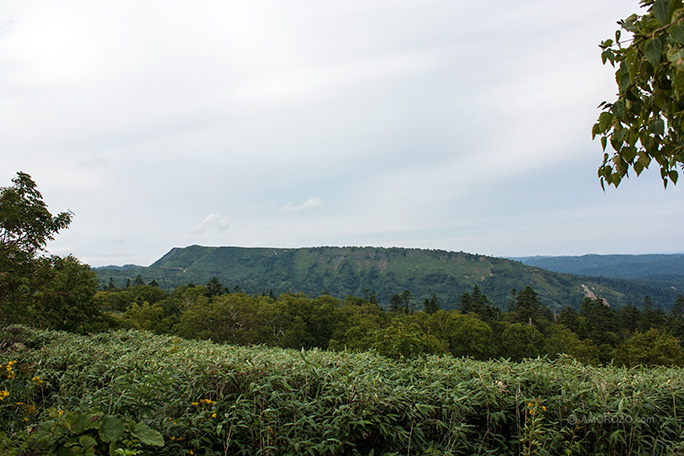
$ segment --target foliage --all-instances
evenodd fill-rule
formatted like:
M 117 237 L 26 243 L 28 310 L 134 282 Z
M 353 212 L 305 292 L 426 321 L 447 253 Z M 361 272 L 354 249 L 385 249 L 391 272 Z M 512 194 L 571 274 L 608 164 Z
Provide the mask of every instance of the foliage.
M 16 454 L 30 435 L 41 436 L 47 428 L 83 423 L 62 436 L 52 438 L 61 445 L 78 434 L 77 445 L 92 444 L 84 435 L 105 444 L 104 421 L 99 429 L 86 430 L 92 417 L 126 423 L 141 423 L 161 434 L 165 446 L 150 448 L 142 437 L 129 449 L 162 456 L 183 454 L 240 455 L 327 454 L 331 455 L 392 454 L 680 454 L 684 417 L 678 412 L 684 405 L 684 377 L 680 368 L 634 369 L 586 366 L 564 357 L 513 362 L 458 359 L 448 356 L 428 356 L 399 361 L 371 353 L 360 353 L 290 350 L 218 345 L 135 331 L 123 331 L 86 337 L 59 332 L 14 327 L 0 330 L 0 365 L 12 362 L 13 379 L 1 378 L 0 390 L 9 392 L 0 403 L 3 413 L 25 409 L 15 403 L 34 404 L 37 412 L 26 422 L 3 418 L 0 422 L 0 447 Z M 135 424 L 117 442 L 136 436 Z M 63 409 L 68 421 L 58 422 L 55 412 Z M 16 381 L 28 387 L 24 390 L 13 388 Z M 32 379 L 37 376 L 43 382 L 38 386 Z M 146 442 L 160 442 L 158 436 Z
M 33 292 L 48 280 L 50 264 L 47 259 L 40 257 L 48 241 L 53 239 L 57 232 L 69 226 L 72 214 L 65 211 L 54 216 L 49 212 L 35 183 L 28 174 L 19 172 L 13 180 L 13 186 L 0 188 L 0 324 L 6 324 L 11 321 L 27 321 Z
M 659 165 L 662 179 L 665 185 L 669 182 L 677 183 L 680 169 L 684 164 L 684 6 L 681 0 L 641 0 L 640 4 L 648 9 L 644 15 L 634 14 L 619 22 L 621 28 L 615 32 L 615 39 L 604 40 L 601 44 L 603 63 L 609 62 L 616 70 L 615 76 L 618 88 L 618 99 L 612 103 L 603 102 L 601 106 L 603 110 L 592 130 L 593 138 L 599 136 L 604 152 L 610 142 L 613 153 L 605 153 L 603 163 L 598 172 L 602 186 L 606 182 L 617 187 L 631 168 L 638 175 L 654 161 Z M 628 45 L 622 41 L 622 30 L 632 34 Z
M 503 312 L 493 308 L 484 294 L 475 286 L 471 294 L 465 292 L 458 303 L 463 310 L 439 310 L 431 314 L 423 311 L 407 312 L 402 304 L 396 312 L 384 311 L 377 305 L 363 298 L 349 296 L 342 301 L 327 295 L 312 298 L 299 294 L 286 293 L 277 298 L 235 292 L 218 294 L 211 293 L 204 286 L 182 286 L 169 293 L 146 285 L 98 292 L 96 301 L 110 317 L 114 328 L 137 329 L 223 343 L 245 345 L 267 345 L 272 347 L 361 351 L 373 350 L 390 357 L 401 358 L 444 353 L 481 359 L 500 357 L 516 360 L 544 355 L 554 359 L 564 354 L 590 364 L 611 362 L 618 347 L 639 331 L 644 332 L 652 328 L 668 332 L 679 344 L 684 333 L 684 297 L 679 298 L 669 314 L 645 304 L 643 310 L 631 305 L 615 310 L 599 298 L 585 300 L 577 311 L 568 306 L 555 316 L 535 300 L 536 293 L 531 287 L 515 293 L 510 312 Z M 631 363 L 629 353 L 621 362 Z
M 617 348 L 616 355 L 616 361 L 630 366 L 639 365 L 654 366 L 658 365 L 675 366 L 684 366 L 684 349 L 677 338 L 668 334 L 664 330 L 653 328 L 643 333 L 638 331 L 626 341 Z

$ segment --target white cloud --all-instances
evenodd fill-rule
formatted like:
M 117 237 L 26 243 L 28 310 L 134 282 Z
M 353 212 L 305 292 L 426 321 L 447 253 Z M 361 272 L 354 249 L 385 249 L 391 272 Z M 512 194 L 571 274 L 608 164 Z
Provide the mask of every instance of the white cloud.
M 230 223 L 227 217 L 223 217 L 218 213 L 211 213 L 201 221 L 196 227 L 192 229 L 191 234 L 201 234 L 209 231 L 218 232 L 223 232 L 228 230 L 230 226 Z
M 295 206 L 292 202 L 287 203 L 285 206 L 281 207 L 281 211 L 290 212 L 295 212 L 307 210 L 323 206 L 323 202 L 322 198 L 318 197 L 312 197 L 303 203 Z

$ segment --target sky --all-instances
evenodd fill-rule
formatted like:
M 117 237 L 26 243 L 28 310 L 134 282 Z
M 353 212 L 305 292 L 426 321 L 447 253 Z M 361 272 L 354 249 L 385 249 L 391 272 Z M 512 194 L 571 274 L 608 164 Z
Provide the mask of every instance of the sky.
M 570 2 L 490 0 L 196 0 L 94 1 L 4 0 L 0 22 L 0 186 L 8 186 L 18 171 L 32 175 L 51 212 L 73 211 L 72 225 L 49 244 L 49 254 L 72 255 L 93 266 L 133 264 L 149 265 L 174 247 L 193 245 L 259 247 L 366 246 L 440 249 L 496 256 L 668 253 L 684 253 L 684 184 L 665 188 L 655 167 L 603 191 L 596 174 L 604 153 L 590 134 L 601 101 L 614 101 L 616 89 L 612 67 L 601 65 L 599 42 L 613 37 L 617 21 L 639 11 L 638 0 L 574 0 Z

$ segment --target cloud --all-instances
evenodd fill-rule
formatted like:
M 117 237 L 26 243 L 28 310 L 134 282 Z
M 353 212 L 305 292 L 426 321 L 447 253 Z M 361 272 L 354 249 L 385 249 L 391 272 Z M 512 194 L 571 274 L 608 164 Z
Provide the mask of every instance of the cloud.
M 223 232 L 228 230 L 230 226 L 229 221 L 227 217 L 223 217 L 223 219 L 219 213 L 211 213 L 201 221 L 191 232 L 191 234 L 200 234 L 204 233 L 208 231 Z
M 291 201 L 280 209 L 281 211 L 290 212 L 295 212 L 307 210 L 323 206 L 323 200 L 319 197 L 312 197 L 303 203 L 299 205 L 294 205 Z

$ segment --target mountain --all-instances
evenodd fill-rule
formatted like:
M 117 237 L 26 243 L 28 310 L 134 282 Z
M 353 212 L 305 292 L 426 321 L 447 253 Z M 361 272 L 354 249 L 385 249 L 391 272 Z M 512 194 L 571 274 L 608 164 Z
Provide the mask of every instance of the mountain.
M 525 264 L 535 266 L 554 271 L 581 275 L 666 282 L 679 282 L 684 284 L 684 254 L 615 255 L 600 255 L 592 254 L 580 256 L 541 256 L 512 258 Z
M 353 247 L 277 248 L 206 247 L 196 245 L 183 248 L 174 248 L 150 266 L 130 269 L 100 268 L 96 271 L 105 286 L 111 280 L 119 287 L 139 276 L 146 284 L 154 280 L 163 288 L 170 289 L 186 283 L 207 284 L 214 276 L 225 286 L 252 294 L 293 292 L 314 295 L 328 294 L 340 298 L 350 295 L 363 297 L 375 292 L 381 304 L 388 302 L 392 295 L 409 290 L 419 309 L 425 299 L 436 294 L 444 308 L 454 308 L 462 294 L 471 291 L 475 285 L 499 308 L 506 309 L 513 289 L 520 290 L 529 285 L 537 292 L 542 303 L 556 311 L 568 305 L 577 308 L 585 297 L 600 297 L 616 308 L 628 303 L 639 305 L 647 294 L 656 306 L 670 308 L 681 289 L 661 284 L 656 285 L 626 280 L 588 277 L 554 272 L 517 261 L 459 252 L 398 248 Z

